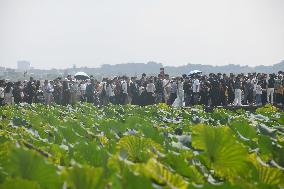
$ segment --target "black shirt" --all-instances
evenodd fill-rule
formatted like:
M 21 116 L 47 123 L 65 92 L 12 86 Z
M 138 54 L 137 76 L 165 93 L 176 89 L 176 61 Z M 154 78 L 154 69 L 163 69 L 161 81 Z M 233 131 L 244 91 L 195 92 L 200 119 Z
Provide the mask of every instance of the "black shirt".
M 274 88 L 275 81 L 274 78 L 270 78 L 268 81 L 268 88 Z

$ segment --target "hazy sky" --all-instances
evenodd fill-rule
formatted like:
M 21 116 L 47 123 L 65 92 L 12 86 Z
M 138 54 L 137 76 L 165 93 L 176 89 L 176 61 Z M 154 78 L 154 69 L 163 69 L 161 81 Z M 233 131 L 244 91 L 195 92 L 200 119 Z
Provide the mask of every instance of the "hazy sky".
M 112 64 L 130 62 L 139 62 L 156 61 L 168 65 L 183 65 L 189 63 L 219 65 L 223 65 L 228 63 L 245 65 L 271 65 L 279 62 L 284 59 L 284 0 L 0 0 L 0 66 L 15 67 L 17 60 L 29 60 L 35 68 L 60 68 L 71 67 L 73 63 L 79 66 L 97 67 L 102 64 Z

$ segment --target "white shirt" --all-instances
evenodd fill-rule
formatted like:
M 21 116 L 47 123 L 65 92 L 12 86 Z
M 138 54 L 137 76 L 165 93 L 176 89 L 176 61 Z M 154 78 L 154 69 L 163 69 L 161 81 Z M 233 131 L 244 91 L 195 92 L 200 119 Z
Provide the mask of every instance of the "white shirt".
M 144 90 L 145 90 L 143 86 L 140 86 L 139 89 L 139 95 L 141 95 Z
M 107 86 L 106 89 L 106 94 L 108 97 L 115 96 L 114 92 L 114 88 L 115 86 L 111 84 Z
M 170 80 L 165 79 L 163 80 L 163 84 L 164 92 L 165 94 L 170 93 L 171 89 L 171 85 Z
M 127 94 L 127 82 L 126 81 L 122 81 L 121 86 L 122 84 L 122 92 L 125 94 Z
M 2 87 L 0 87 L 0 98 L 4 98 L 4 88 Z
M 251 79 L 251 83 L 253 84 L 253 91 L 256 91 L 257 82 L 258 82 L 256 78 L 252 78 L 254 79 Z
M 43 92 L 46 93 L 50 93 L 51 94 L 54 90 L 52 86 L 51 86 L 49 82 L 47 85 L 43 85 L 42 88 Z
M 13 97 L 12 99 L 13 95 L 12 93 L 13 89 L 12 87 L 9 93 L 6 93 L 5 91 L 4 96 L 4 101 L 5 103 L 11 105 L 9 104 L 13 104 Z
M 170 81 L 166 79 L 164 79 L 163 82 L 163 87 L 171 87 L 170 86 Z M 166 86 L 166 85 L 167 85 L 168 86 Z
M 262 94 L 262 89 L 260 85 L 256 85 L 256 94 Z
M 86 85 L 87 87 L 86 83 L 82 83 L 84 84 L 80 84 L 80 89 L 81 91 L 85 91 L 86 89 Z
M 183 87 L 183 82 L 181 82 L 179 81 L 177 85 L 177 92 L 180 94 L 184 92 Z
M 155 90 L 155 86 L 154 83 L 149 83 L 148 85 L 147 83 L 146 90 L 148 92 L 154 93 L 156 89 Z
M 196 80 L 193 80 L 193 85 L 192 86 L 193 92 L 197 93 L 196 92 L 198 93 L 200 90 L 200 83 L 198 79 L 194 79 Z
M 177 91 L 177 84 L 174 80 L 171 84 L 171 86 L 170 90 L 171 88 L 170 92 L 172 93 L 176 93 Z
M 101 90 L 104 90 L 102 89 L 106 90 L 106 82 L 101 82 L 100 85 Z
M 75 83 L 70 86 L 70 91 L 74 93 L 76 93 L 80 90 L 79 89 L 78 83 Z

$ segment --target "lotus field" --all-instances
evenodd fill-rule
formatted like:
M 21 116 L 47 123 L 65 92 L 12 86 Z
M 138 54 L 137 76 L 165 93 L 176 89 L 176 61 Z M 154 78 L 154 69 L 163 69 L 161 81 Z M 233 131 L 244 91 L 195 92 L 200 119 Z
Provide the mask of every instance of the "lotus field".
M 259 108 L 254 112 L 247 112 L 241 109 L 231 111 L 220 108 L 207 112 L 200 106 L 189 108 L 173 108 L 163 104 L 145 107 L 109 105 L 104 107 L 96 107 L 90 104 L 80 104 L 73 106 L 46 106 L 38 104 L 28 105 L 23 104 L 18 106 L 8 106 L 0 107 L 0 189 L 98 189 L 102 188 L 129 189 L 163 188 L 172 189 L 201 188 L 226 188 L 246 189 L 255 188 L 259 189 L 284 188 L 284 113 L 276 108 L 269 105 Z

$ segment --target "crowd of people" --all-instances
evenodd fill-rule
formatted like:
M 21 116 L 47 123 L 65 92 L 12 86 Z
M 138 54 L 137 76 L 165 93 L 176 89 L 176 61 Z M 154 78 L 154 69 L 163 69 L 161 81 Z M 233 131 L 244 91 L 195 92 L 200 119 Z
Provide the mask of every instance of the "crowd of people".
M 284 80 L 283 76 L 284 72 L 280 71 L 276 74 L 255 73 L 243 74 L 217 74 L 211 73 L 208 75 L 197 74 L 187 75 L 185 74 L 179 77 L 174 77 L 170 78 L 168 74 L 160 74 L 157 76 L 148 76 L 144 74 L 140 77 L 128 77 L 124 76 L 111 78 L 103 78 L 102 81 L 95 80 L 92 76 L 88 79 L 80 80 L 76 79 L 70 75 L 65 78 L 57 78 L 51 81 L 47 80 L 43 81 L 35 80 L 31 77 L 29 81 L 24 81 L 12 82 L 4 80 L 0 80 L 0 105 L 6 105 L 24 103 L 42 103 L 48 105 L 54 103 L 62 105 L 75 104 L 79 102 L 86 102 L 101 106 L 109 103 L 116 104 L 130 104 L 143 106 L 158 103 L 164 103 L 174 106 L 190 106 L 198 104 L 209 106 L 225 106 L 260 105 L 268 103 L 280 105 L 284 103 Z

